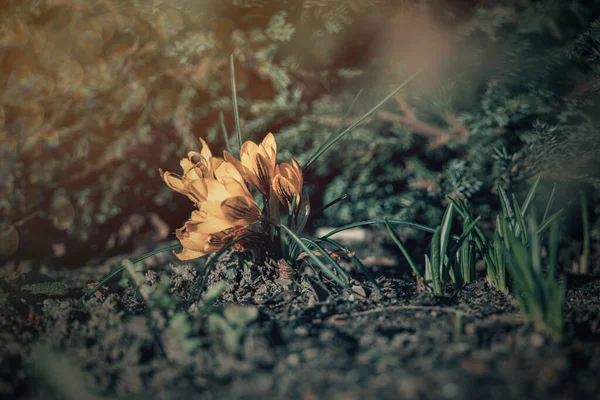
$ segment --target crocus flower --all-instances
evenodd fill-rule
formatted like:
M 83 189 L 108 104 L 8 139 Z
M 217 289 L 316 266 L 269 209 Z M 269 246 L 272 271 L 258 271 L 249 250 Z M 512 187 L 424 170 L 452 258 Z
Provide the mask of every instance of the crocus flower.
M 184 171 L 182 176 L 160 170 L 163 179 L 171 189 L 186 195 L 196 204 L 198 210 L 193 212 L 192 217 L 184 226 L 175 232 L 184 249 L 181 253 L 175 254 L 182 260 L 187 260 L 199 257 L 219 249 L 223 244 L 221 239 L 226 236 L 226 232 L 235 228 L 239 231 L 260 221 L 261 212 L 253 197 L 250 193 L 240 174 L 234 165 L 224 160 L 213 156 L 205 142 L 201 139 L 203 147 L 201 153 L 189 152 L 187 158 L 182 159 L 180 163 Z
M 275 173 L 277 148 L 275 139 L 272 133 L 269 133 L 259 145 L 251 141 L 246 141 L 242 146 L 240 150 L 240 161 L 224 150 L 224 157 L 226 161 L 234 165 L 243 178 L 252 185 L 264 195 L 268 197 L 271 192 L 271 183 Z
M 292 164 L 282 163 L 276 166 L 276 171 L 272 183 L 272 187 L 273 191 L 277 196 L 281 202 L 286 204 L 289 210 L 291 209 L 294 198 L 296 195 L 296 204 L 300 203 L 301 196 L 303 185 L 303 174 L 302 169 L 298 163 L 292 158 Z
M 190 220 L 186 222 L 182 228 L 176 230 L 176 237 L 180 240 L 183 250 L 179 253 L 174 254 L 181 260 L 188 260 L 198 258 L 210 253 L 220 250 L 223 246 L 233 239 L 232 232 L 238 235 L 246 232 L 245 228 L 251 224 L 257 222 L 250 219 L 226 219 L 221 213 L 221 218 L 210 213 L 203 209 L 198 211 L 194 211 Z M 249 215 L 246 215 L 247 218 L 253 218 Z
M 213 157 L 211 152 L 208 146 L 204 140 L 200 138 L 202 144 L 202 148 L 201 152 L 190 151 L 187 158 L 183 158 L 180 162 L 183 172 L 182 176 L 170 172 L 166 172 L 159 169 L 162 178 L 169 187 L 174 190 L 187 196 L 195 203 L 199 203 L 204 200 L 196 196 L 193 187 L 199 179 L 215 179 L 221 183 L 230 178 L 243 184 L 242 178 L 234 165 L 218 157 Z

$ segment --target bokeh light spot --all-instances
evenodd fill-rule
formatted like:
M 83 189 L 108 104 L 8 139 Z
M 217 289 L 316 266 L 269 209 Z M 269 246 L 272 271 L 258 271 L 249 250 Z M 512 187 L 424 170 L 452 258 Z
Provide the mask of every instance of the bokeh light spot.
M 20 111 L 19 117 L 17 121 L 17 125 L 24 131 L 32 131 L 37 129 L 41 126 L 44 121 L 45 115 L 44 108 L 39 105 L 32 105 Z
M 26 45 L 29 39 L 30 35 L 28 25 L 21 19 L 14 19 L 13 26 L 9 26 L 8 29 L 0 29 L 0 46 L 4 47 L 15 46 L 22 46 Z
M 79 48 L 90 60 L 94 59 L 100 55 L 102 51 L 104 43 L 100 33 L 93 30 L 88 30 L 81 33 L 78 37 L 76 41 Z
M 157 19 L 157 24 L 158 28 L 162 34 L 166 37 L 170 37 L 177 34 L 179 32 L 184 28 L 184 22 L 183 17 L 180 11 L 176 9 L 168 9 L 158 14 Z
M 89 23 L 93 30 L 99 34 L 104 41 L 107 41 L 113 38 L 116 28 L 116 21 L 114 15 L 109 14 L 105 14 L 96 17 L 89 20 Z
M 158 93 L 158 94 L 153 103 L 153 113 L 155 118 L 159 121 L 164 121 L 170 119 L 177 105 L 178 101 L 178 92 L 172 89 L 167 89 Z
M 58 90 L 65 92 L 69 92 L 74 91 L 79 88 L 83 81 L 84 76 L 84 72 L 82 67 L 80 63 L 74 60 L 65 60 L 61 65 L 57 72 L 57 79 L 56 86 Z
M 129 112 L 136 112 L 141 110 L 145 107 L 147 100 L 148 95 L 146 89 L 142 86 L 137 83 L 134 83 L 127 85 L 122 94 L 121 105 L 122 110 Z
M 75 214 L 75 210 L 71 202 L 65 196 L 61 194 L 54 198 L 50 207 L 49 216 L 54 225 L 58 229 L 65 230 L 69 229 L 72 225 L 74 221 Z
M 12 71 L 9 77 L 7 84 L 9 90 L 28 90 L 34 86 L 36 76 L 35 72 L 36 66 L 33 60 L 22 59 L 17 61 L 12 67 Z

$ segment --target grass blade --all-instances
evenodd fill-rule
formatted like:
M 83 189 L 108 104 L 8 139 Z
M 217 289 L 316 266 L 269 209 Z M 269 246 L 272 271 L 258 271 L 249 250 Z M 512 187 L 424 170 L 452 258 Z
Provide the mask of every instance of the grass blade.
M 307 169 L 317 159 L 327 150 L 334 144 L 349 132 L 351 131 L 364 120 L 370 116 L 386 102 L 391 98 L 406 85 L 416 77 L 421 71 L 421 69 L 412 75 L 393 91 L 370 110 L 348 127 L 331 139 L 327 141 L 325 145 L 319 148 L 310 158 L 307 163 L 303 166 L 303 170 Z
M 435 229 L 419 224 L 401 220 L 389 219 L 374 219 L 370 220 L 352 223 L 332 230 L 320 238 L 326 238 L 340 232 L 358 227 L 370 225 L 383 224 L 387 221 L 393 225 L 402 225 L 421 230 L 426 232 L 433 233 L 435 232 Z
M 298 206 L 298 210 L 296 220 L 295 232 L 300 234 L 304 228 L 307 222 L 310 215 L 310 200 L 308 195 L 308 191 L 305 189 L 303 192 L 300 203 Z
M 541 178 L 541 173 L 537 178 L 530 190 L 523 204 L 522 211 L 522 215 L 524 218 L 526 214 L 537 191 L 539 182 L 540 182 Z
M 546 228 L 555 220 L 561 215 L 564 210 L 565 209 L 560 209 L 549 217 L 539 226 L 537 231 L 539 235 L 540 234 L 543 233 Z
M 344 126 L 351 112 L 355 105 L 355 104 L 362 93 L 363 89 L 360 89 L 348 108 L 347 109 L 334 133 L 317 149 L 317 153 L 319 151 L 327 145 L 334 138 L 340 133 Z
M 151 305 L 151 300 L 149 295 L 143 286 L 143 283 L 138 276 L 133 263 L 127 259 L 123 260 L 123 264 L 128 273 L 135 284 L 136 289 L 140 294 L 144 300 L 147 306 L 150 307 Z
M 525 288 L 524 293 L 535 294 L 535 298 L 541 295 L 536 278 L 537 277 L 534 270 L 529 266 L 530 264 L 529 254 L 527 250 L 513 234 L 510 234 L 508 238 L 510 245 L 510 249 L 504 249 L 504 253 L 503 255 L 504 259 L 508 261 L 506 265 L 510 265 L 513 261 L 517 271 L 522 272 L 522 279 L 518 283 L 521 287 Z
M 424 283 L 431 281 L 433 282 L 433 276 L 432 271 L 431 262 L 427 254 L 425 254 L 425 281 Z
M 549 244 L 549 248 L 548 261 L 549 259 L 548 268 L 548 272 L 550 279 L 555 280 L 557 275 L 557 261 L 558 249 L 559 235 L 558 224 L 555 220 L 551 225 L 550 231 Z
M 482 217 L 477 217 L 477 218 L 468 224 L 463 231 L 463 232 L 456 242 L 454 246 L 451 248 L 450 253 L 453 254 L 456 252 L 463 243 L 469 236 L 476 227 L 477 224 L 481 218 Z
M 463 283 L 471 283 L 476 276 L 475 263 L 475 250 L 474 246 L 470 243 L 464 243 L 460 248 L 460 271 Z
M 501 206 L 504 214 L 509 220 L 512 228 L 515 217 L 507 195 L 503 188 L 502 188 L 500 184 L 497 185 L 498 192 L 500 199 Z
M 123 272 L 126 268 L 123 262 L 122 265 L 117 269 L 113 271 L 99 282 L 99 283 L 83 295 L 78 301 L 83 301 L 86 297 L 90 297 L 110 280 L 114 277 Z M 134 265 L 152 256 L 165 251 L 179 248 L 182 245 L 178 243 L 168 246 L 154 250 L 143 255 L 130 262 Z
M 525 222 L 524 220 L 525 212 L 521 210 L 515 195 L 513 193 L 512 197 L 516 218 L 517 224 L 515 228 L 515 236 L 521 236 L 522 243 L 526 245 L 527 241 L 527 232 Z
M 347 288 L 348 286 L 343 282 L 315 255 L 312 252 L 300 238 L 291 230 L 283 224 L 276 224 L 279 228 L 283 230 L 297 243 L 299 247 L 302 251 L 306 252 L 307 256 L 329 277 L 342 287 Z M 274 221 L 270 221 L 268 222 L 274 223 Z
M 453 210 L 454 208 L 453 203 L 450 203 L 446 209 L 443 217 L 441 226 L 440 230 L 439 257 L 439 265 L 438 265 L 440 276 L 442 276 L 445 272 L 444 264 L 449 240 L 450 239 L 452 222 L 453 218 Z M 433 267 L 436 267 L 435 263 Z
M 433 286 L 434 290 L 434 294 L 441 296 L 444 294 L 444 286 L 442 282 L 443 275 L 439 267 L 440 263 L 443 263 L 443 256 L 440 256 L 440 245 L 441 227 L 437 227 L 435 231 L 432 239 L 431 246 L 431 256 L 429 261 L 430 265 Z
M 530 240 L 530 250 L 532 265 L 536 274 L 540 275 L 543 273 L 541 263 L 541 250 L 539 234 L 532 234 Z M 528 219 L 528 223 L 530 232 L 537 232 L 537 224 L 533 212 Z
M 450 203 L 445 212 L 442 221 L 440 235 L 440 252 L 442 255 L 446 254 L 447 247 L 450 237 L 451 233 L 451 229 L 453 218 L 453 213 L 454 207 L 452 203 Z
M 365 275 L 370 282 L 379 290 L 381 289 L 375 279 L 372 275 L 369 270 L 356 255 L 352 254 L 352 253 L 348 248 L 344 246 L 340 243 L 334 240 L 329 238 L 315 240 L 319 241 L 323 241 L 330 244 L 349 255 L 350 258 L 358 267 Z
M 318 244 L 314 241 L 309 239 L 301 239 L 304 243 L 308 243 L 311 246 L 316 250 L 321 253 L 323 257 L 327 259 L 327 260 L 343 279 L 344 284 L 347 286 L 349 281 L 349 277 L 343 269 L 323 247 Z M 328 272 L 327 275 L 333 278 L 334 276 L 337 277 L 335 274 L 330 275 Z M 327 270 L 329 273 L 330 271 L 328 268 Z M 337 279 L 336 282 L 337 284 Z
M 231 154 L 233 154 L 231 146 L 230 147 L 229 136 L 225 125 L 223 112 L 219 112 L 219 120 L 221 129 L 223 134 L 226 147 L 226 150 Z
M 384 219 L 385 224 L 388 231 L 392 239 L 400 250 L 409 264 L 411 268 L 417 277 L 423 279 L 422 275 L 406 249 L 400 239 L 387 220 L 388 219 Z
M 583 240 L 583 248 L 580 257 L 579 268 L 579 272 L 586 274 L 589 272 L 589 266 L 590 242 L 590 229 L 588 203 L 586 194 L 582 191 L 580 194 L 581 216 L 582 220 Z
M 234 60 L 233 55 L 230 55 L 230 77 L 232 93 L 233 109 L 235 125 L 236 131 L 238 138 L 240 149 L 241 149 L 242 144 L 241 129 L 239 117 L 239 112 L 237 96 L 237 90 L 236 86 L 235 75 Z
M 555 199 L 556 189 L 556 184 L 554 184 L 553 187 L 550 197 L 546 206 L 544 214 L 542 220 L 542 222 L 545 221 L 553 205 L 554 199 Z
M 315 212 L 314 215 L 319 215 L 323 212 L 329 208 L 346 199 L 347 198 L 347 194 L 345 194 L 335 199 L 324 205 Z

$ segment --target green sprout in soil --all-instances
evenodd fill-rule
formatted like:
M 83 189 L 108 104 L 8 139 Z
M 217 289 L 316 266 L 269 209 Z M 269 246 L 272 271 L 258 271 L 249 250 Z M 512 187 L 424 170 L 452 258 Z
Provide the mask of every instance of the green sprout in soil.
M 531 205 L 541 177 L 537 177 L 522 206 L 513 194 L 511 203 L 502 187 L 498 186 L 498 190 L 501 209 L 496 219 L 496 228 L 492 238 L 488 238 L 478 226 L 480 217 L 474 217 L 468 201 L 449 198 L 450 202 L 439 225 L 435 229 L 416 224 L 385 219 L 381 221 L 374 220 L 353 224 L 334 230 L 330 234 L 352 227 L 382 222 L 384 223 L 392 239 L 409 264 L 417 280 L 418 290 L 429 288 L 436 296 L 444 296 L 450 282 L 458 288 L 473 281 L 476 276 L 475 264 L 479 255 L 487 267 L 487 281 L 502 293 L 508 293 L 507 276 L 507 256 L 512 248 L 511 235 L 515 236 L 523 246 L 528 246 L 532 238 L 525 222 L 532 214 Z M 413 227 L 433 234 L 430 245 L 430 254 L 425 256 L 424 274 L 423 275 L 393 228 L 392 223 Z M 542 234 L 558 217 L 563 210 L 550 214 L 554 199 L 556 187 L 554 188 L 547 204 L 541 225 L 536 228 L 536 234 Z M 455 209 L 462 218 L 462 231 L 460 235 L 451 234 Z
M 528 219 L 526 230 L 529 241 L 525 243 L 512 231 L 506 232 L 506 239 L 509 244 L 509 248 L 503 250 L 512 281 L 514 293 L 518 300 L 521 309 L 538 331 L 544 332 L 556 338 L 560 338 L 563 332 L 564 320 L 564 308 L 566 285 L 565 277 L 560 277 L 557 271 L 558 227 L 556 220 L 552 221 L 549 236 L 549 250 L 547 268 L 542 267 L 542 250 L 540 240 L 540 229 L 532 212 Z
M 480 218 L 472 220 L 466 219 L 463 225 L 463 233 L 459 236 L 451 234 L 451 229 L 455 207 L 453 203 L 449 203 L 439 226 L 434 229 L 429 228 L 428 231 L 434 231 L 430 249 L 430 255 L 425 257 L 425 276 L 423 276 L 387 219 L 385 221 L 388 232 L 410 265 L 417 280 L 417 285 L 420 290 L 426 286 L 431 286 L 434 294 L 440 296 L 444 295 L 449 278 L 458 286 L 470 282 L 474 277 L 474 256 L 469 252 L 469 259 L 465 261 L 462 254 L 465 244 L 472 246 L 469 240 Z M 466 248 L 472 253 L 472 248 Z
M 447 256 L 448 244 L 453 215 L 453 205 L 451 203 L 445 211 L 441 224 L 435 230 L 431 243 L 430 256 L 425 255 L 425 275 L 426 281 L 431 281 L 433 285 L 433 293 L 439 296 L 443 296 L 445 292 L 446 286 L 449 276 L 449 264 L 447 260 Z
M 498 185 L 498 194 L 501 210 L 496 218 L 496 229 L 491 238 L 487 237 L 479 227 L 475 227 L 471 238 L 467 243 L 473 245 L 482 258 L 485 264 L 489 283 L 502 293 L 508 293 L 506 269 L 505 250 L 510 250 L 510 243 L 507 238 L 509 233 L 513 233 L 520 240 L 522 244 L 526 245 L 530 239 L 525 223 L 530 213 L 531 205 L 537 191 L 539 182 L 541 177 L 538 177 L 529 191 L 522 205 L 518 201 L 513 193 L 511 202 L 507 194 L 502 187 Z M 550 215 L 555 193 L 554 189 L 547 204 L 542 223 L 538 228 L 541 233 L 562 213 L 562 209 Z M 473 219 L 471 210 L 467 202 L 450 199 L 463 219 L 464 225 Z M 460 268 L 465 272 L 471 269 L 471 265 L 467 264 Z
M 588 210 L 587 198 L 584 192 L 581 192 L 580 195 L 581 213 L 582 219 L 583 241 L 583 247 L 582 252 L 580 256 L 579 267 L 579 273 L 586 274 L 589 272 L 589 262 L 588 262 L 590 251 L 589 213 Z

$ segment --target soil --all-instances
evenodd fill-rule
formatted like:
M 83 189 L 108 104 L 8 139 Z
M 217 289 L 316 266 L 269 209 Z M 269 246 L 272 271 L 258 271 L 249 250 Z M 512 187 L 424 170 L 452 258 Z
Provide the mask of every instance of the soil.
M 3 268 L 0 283 L 0 397 L 22 399 L 117 399 L 363 399 L 368 398 L 399 399 L 600 399 L 600 280 L 590 276 L 569 277 L 564 339 L 554 340 L 534 331 L 521 314 L 513 296 L 500 294 L 481 279 L 441 298 L 417 290 L 415 282 L 402 268 L 372 266 L 380 291 L 349 265 L 354 293 L 329 284 L 308 268 L 294 276 L 280 274 L 280 264 L 268 260 L 265 265 L 241 264 L 233 254 L 223 258 L 208 277 L 209 292 L 223 289 L 221 297 L 214 302 L 205 295 L 197 304 L 203 263 L 180 263 L 167 253 L 149 258 L 137 279 L 145 283 L 137 291 L 131 280 L 114 279 L 89 299 L 78 301 L 91 282 L 96 282 L 121 263 L 118 257 L 102 265 L 70 270 L 37 269 L 23 264 Z

